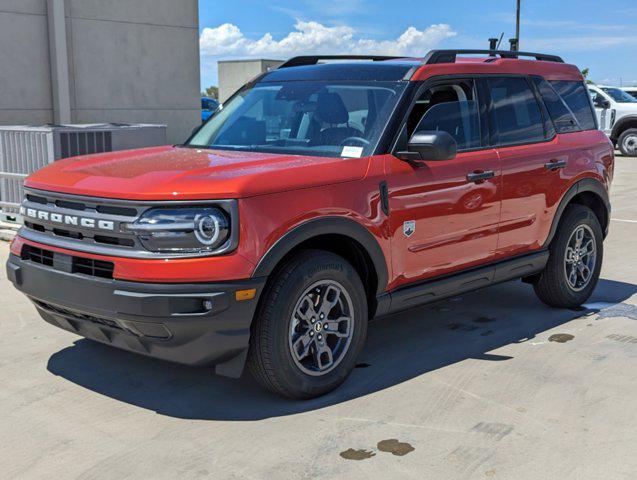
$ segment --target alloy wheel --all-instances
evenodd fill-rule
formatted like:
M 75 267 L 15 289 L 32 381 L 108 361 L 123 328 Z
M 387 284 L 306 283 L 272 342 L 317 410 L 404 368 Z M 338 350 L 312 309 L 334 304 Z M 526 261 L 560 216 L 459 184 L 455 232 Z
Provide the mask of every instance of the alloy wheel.
M 309 375 L 318 376 L 324 375 L 338 366 L 345 356 L 349 348 L 352 337 L 354 324 L 353 319 L 354 314 L 352 301 L 346 289 L 339 283 L 333 280 L 323 280 L 313 284 L 305 290 L 296 303 L 290 323 L 289 336 L 289 347 L 294 362 L 301 371 Z
M 579 225 L 572 233 L 567 244 L 564 261 L 564 270 L 569 287 L 575 291 L 581 291 L 589 284 L 592 277 L 595 266 L 596 254 L 596 243 L 595 238 L 591 229 L 588 225 Z

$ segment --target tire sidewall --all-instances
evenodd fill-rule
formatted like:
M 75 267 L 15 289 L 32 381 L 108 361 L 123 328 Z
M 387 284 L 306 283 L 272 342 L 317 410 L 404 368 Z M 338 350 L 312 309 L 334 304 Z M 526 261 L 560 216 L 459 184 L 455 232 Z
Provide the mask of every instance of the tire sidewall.
M 564 299 L 568 299 L 568 302 L 575 306 L 581 304 L 589 298 L 596 286 L 600 275 L 603 257 L 603 236 L 601 227 L 597 218 L 593 212 L 589 208 L 578 205 L 574 205 L 569 207 L 563 223 L 560 228 L 555 242 L 551 243 L 551 253 L 548 267 L 558 269 L 560 281 L 559 286 Z M 573 290 L 568 283 L 564 267 L 564 262 L 567 246 L 572 234 L 579 225 L 587 225 L 591 230 L 594 236 L 596 251 L 596 257 L 591 280 L 585 288 L 579 291 Z
M 368 318 L 367 313 L 367 303 L 362 282 L 353 267 L 346 261 L 337 255 L 321 252 L 317 252 L 313 254 L 305 255 L 283 285 L 279 292 L 272 310 L 270 344 L 274 365 L 277 366 L 279 380 L 286 389 L 302 393 L 297 396 L 313 397 L 334 389 L 344 381 L 352 370 L 366 338 Z M 352 302 L 353 333 L 348 350 L 339 364 L 332 371 L 320 376 L 311 376 L 301 371 L 293 360 L 289 345 L 290 324 L 296 304 L 305 290 L 313 284 L 323 280 L 333 280 L 342 285 L 349 295 Z
M 633 136 L 637 138 L 637 129 L 631 128 L 626 130 L 621 134 L 617 140 L 617 144 L 619 149 L 623 155 L 628 156 L 637 156 L 637 152 L 631 153 L 625 150 L 623 145 L 625 138 L 629 136 Z

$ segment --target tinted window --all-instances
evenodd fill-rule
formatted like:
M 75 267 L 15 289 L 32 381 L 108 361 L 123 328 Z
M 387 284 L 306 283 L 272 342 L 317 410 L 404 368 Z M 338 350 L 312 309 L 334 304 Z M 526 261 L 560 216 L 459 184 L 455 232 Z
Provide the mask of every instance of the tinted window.
M 477 103 L 474 101 L 455 101 L 437 104 L 433 106 L 424 114 L 415 131 L 425 130 L 436 131 L 445 131 L 452 135 L 458 144 L 458 150 L 463 150 L 480 147 L 480 141 L 479 117 Z
M 539 90 L 551 118 L 555 126 L 557 133 L 565 133 L 579 131 L 581 130 L 577 121 L 570 109 L 548 82 L 541 78 L 535 77 L 534 81 Z
M 575 81 L 551 81 L 550 83 L 568 106 L 575 116 L 582 130 L 592 130 L 597 129 L 595 118 L 591 107 L 590 98 L 584 83 Z
M 618 88 L 610 87 L 601 87 L 603 91 L 613 98 L 616 102 L 621 103 L 637 103 L 637 100 L 626 92 Z
M 534 94 L 526 80 L 522 78 L 491 78 L 487 80 L 494 108 L 494 122 L 497 127 L 499 136 L 499 145 L 505 145 L 535 142 L 545 140 L 545 133 L 541 111 Z
M 468 79 L 455 81 L 445 84 L 438 84 L 424 91 L 414 104 L 408 118 L 405 138 L 401 139 L 406 149 L 407 140 L 416 131 L 428 130 L 433 131 L 445 131 L 455 138 L 459 151 L 481 147 L 480 120 L 473 81 Z

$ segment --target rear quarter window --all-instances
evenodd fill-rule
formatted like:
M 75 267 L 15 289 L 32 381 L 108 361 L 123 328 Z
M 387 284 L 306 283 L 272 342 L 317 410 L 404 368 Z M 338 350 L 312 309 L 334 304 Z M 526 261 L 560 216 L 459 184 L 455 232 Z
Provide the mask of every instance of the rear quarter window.
M 553 122 L 557 133 L 566 133 L 580 131 L 582 130 L 575 116 L 569 107 L 551 85 L 545 79 L 538 77 L 534 77 L 533 81 L 537 87 L 539 92 Z
M 550 85 L 552 86 L 572 112 L 577 120 L 581 130 L 596 130 L 597 126 L 591 105 L 591 101 L 586 87 L 583 82 L 575 81 L 549 81 Z

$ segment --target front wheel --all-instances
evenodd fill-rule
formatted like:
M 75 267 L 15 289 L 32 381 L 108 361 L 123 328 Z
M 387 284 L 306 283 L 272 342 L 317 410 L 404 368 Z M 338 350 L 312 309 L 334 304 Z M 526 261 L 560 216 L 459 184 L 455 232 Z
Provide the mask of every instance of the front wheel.
M 549 306 L 567 308 L 579 306 L 589 298 L 593 291 L 599 278 L 603 255 L 603 236 L 601 227 L 597 218 L 593 211 L 584 205 L 569 205 L 564 212 L 554 239 L 551 243 L 549 259 L 545 268 L 534 285 L 535 292 L 541 300 Z
M 264 294 L 253 328 L 248 363 L 248 367 L 254 377 L 261 385 L 274 392 L 292 398 L 312 398 L 333 390 L 345 380 L 354 367 L 356 359 L 365 341 L 368 321 L 366 296 L 361 280 L 354 268 L 342 257 L 319 250 L 308 250 L 291 258 L 276 273 Z

